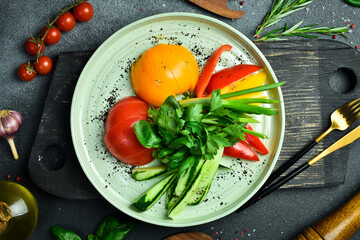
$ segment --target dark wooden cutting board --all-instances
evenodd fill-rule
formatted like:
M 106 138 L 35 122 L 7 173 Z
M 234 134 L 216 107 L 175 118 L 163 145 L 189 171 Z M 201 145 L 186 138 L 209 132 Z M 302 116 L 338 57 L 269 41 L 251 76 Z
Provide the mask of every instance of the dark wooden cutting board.
M 329 127 L 331 112 L 343 104 L 360 96 L 360 88 L 357 80 L 360 76 L 360 53 L 349 46 L 336 41 L 324 40 L 273 42 L 257 44 L 272 66 L 279 81 L 288 81 L 282 88 L 284 97 L 286 113 L 286 129 L 284 142 L 277 167 L 283 163 Z M 32 150 L 29 161 L 29 173 L 34 182 L 42 189 L 50 193 L 64 198 L 85 200 L 100 197 L 85 176 L 76 158 L 71 139 L 69 122 L 70 116 L 71 99 L 78 77 L 92 52 L 73 52 L 59 54 L 52 82 L 50 86 L 38 132 Z M 334 185 L 343 183 L 345 176 L 350 146 L 333 153 L 316 164 L 283 187 L 314 187 Z M 297 165 L 312 158 L 345 133 L 337 131 L 332 133 L 302 159 Z

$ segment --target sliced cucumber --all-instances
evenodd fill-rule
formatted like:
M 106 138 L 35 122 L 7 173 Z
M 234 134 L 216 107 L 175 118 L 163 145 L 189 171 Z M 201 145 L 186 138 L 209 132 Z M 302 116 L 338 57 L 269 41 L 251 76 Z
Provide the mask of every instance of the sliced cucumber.
M 193 181 L 195 177 L 198 173 L 201 168 L 202 164 L 203 166 L 204 160 L 200 159 L 195 161 L 197 162 L 191 167 L 182 172 L 182 174 L 174 185 L 174 188 L 170 194 L 171 194 L 169 200 L 167 204 L 167 208 L 169 209 L 174 205 L 184 192 L 190 185 Z
M 162 180 L 141 195 L 133 202 L 133 206 L 139 210 L 141 211 L 145 211 L 151 208 L 160 198 L 171 185 L 176 178 L 176 173 L 173 173 Z
M 220 148 L 214 158 L 215 159 L 205 161 L 202 165 L 200 170 L 186 190 L 183 193 L 174 205 L 169 209 L 168 213 L 168 217 L 173 219 L 177 217 L 186 206 L 188 204 L 195 201 L 197 199 L 194 195 L 199 195 L 199 197 L 203 196 L 202 193 L 198 194 L 200 188 L 205 189 L 209 185 L 210 185 L 217 170 L 223 153 L 223 148 Z
M 174 181 L 170 187 L 168 189 L 166 194 L 166 198 L 165 205 L 166 209 L 169 209 L 169 203 L 174 193 L 176 186 L 176 181 Z
M 189 201 L 188 204 L 192 204 L 192 205 L 201 203 L 206 197 L 209 190 L 214 177 L 219 167 L 223 152 L 223 148 L 220 148 L 217 153 L 214 157 L 214 159 L 206 161 L 204 165 L 204 169 L 206 166 L 206 169 L 202 170 L 201 179 L 199 183 L 195 189 L 194 190 L 195 194 L 193 196 Z
M 135 180 L 140 181 L 146 180 L 149 179 L 156 177 L 162 176 L 168 174 L 175 172 L 173 171 L 168 171 L 166 166 L 155 166 L 153 167 L 135 168 L 132 169 L 132 176 Z

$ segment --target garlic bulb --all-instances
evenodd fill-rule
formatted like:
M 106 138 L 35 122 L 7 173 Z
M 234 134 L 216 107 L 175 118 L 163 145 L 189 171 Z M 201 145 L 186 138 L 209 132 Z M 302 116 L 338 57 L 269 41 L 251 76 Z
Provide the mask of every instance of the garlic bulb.
M 0 110 L 0 136 L 6 139 L 8 142 L 12 151 L 15 160 L 19 158 L 14 142 L 14 136 L 18 131 L 22 123 L 22 118 L 21 114 L 16 111 L 10 110 Z

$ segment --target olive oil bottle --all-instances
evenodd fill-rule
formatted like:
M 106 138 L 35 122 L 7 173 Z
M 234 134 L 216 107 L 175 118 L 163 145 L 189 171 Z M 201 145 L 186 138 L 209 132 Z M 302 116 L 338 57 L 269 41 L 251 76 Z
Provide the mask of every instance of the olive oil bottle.
M 34 197 L 26 188 L 19 184 L 13 182 L 7 181 L 0 181 L 0 240 L 24 240 L 29 238 L 33 232 L 35 228 L 37 222 L 38 214 L 38 207 L 36 199 Z

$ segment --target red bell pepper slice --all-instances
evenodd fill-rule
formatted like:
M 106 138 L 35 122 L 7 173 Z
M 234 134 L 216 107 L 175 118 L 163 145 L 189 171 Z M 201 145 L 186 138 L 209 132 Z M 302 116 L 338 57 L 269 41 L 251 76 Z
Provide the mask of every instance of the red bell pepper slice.
M 204 97 L 204 93 L 214 71 L 219 59 L 223 51 L 229 51 L 233 48 L 231 46 L 226 44 L 217 49 L 209 58 L 206 63 L 203 69 L 200 77 L 197 84 L 196 95 L 199 99 L 200 98 Z
M 227 156 L 229 156 L 244 159 L 254 161 L 259 161 L 259 159 L 257 155 L 248 145 L 245 141 L 240 140 L 240 141 L 231 147 L 225 147 L 224 150 L 223 154 Z
M 256 65 L 244 64 L 239 64 L 232 67 L 226 68 L 219 71 L 213 74 L 206 88 L 206 93 L 210 93 L 214 90 L 221 89 L 253 73 L 263 68 L 261 67 Z
M 267 148 L 265 146 L 261 141 L 259 137 L 252 135 L 248 133 L 245 133 L 246 142 L 257 151 L 261 153 L 262 154 L 266 155 L 268 152 Z M 252 131 L 253 130 L 251 126 L 248 124 L 247 123 L 246 128 Z

